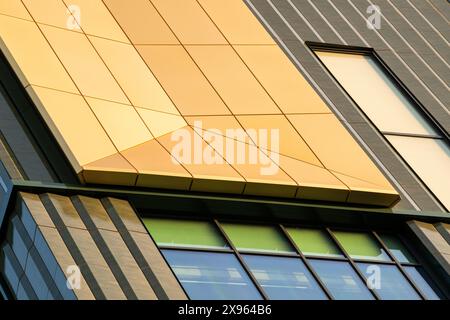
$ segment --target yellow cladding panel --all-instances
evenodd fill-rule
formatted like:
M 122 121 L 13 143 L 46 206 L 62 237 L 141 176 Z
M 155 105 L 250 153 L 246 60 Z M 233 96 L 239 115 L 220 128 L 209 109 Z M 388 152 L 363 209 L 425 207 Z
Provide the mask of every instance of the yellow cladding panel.
M 187 124 L 183 117 L 178 115 L 171 114 L 140 108 L 136 108 L 137 111 L 142 118 L 145 123 L 154 137 L 159 137 L 177 130 L 180 128 L 185 127 Z
M 78 92 L 76 88 L 56 56 L 53 52 L 35 23 L 11 17 L 0 15 L 0 47 L 19 77 L 23 85 L 26 86 L 30 84 L 43 86 L 76 93 Z
M 84 99 L 79 95 L 38 87 L 28 87 L 27 90 L 36 105 L 68 157 L 76 171 L 80 172 L 82 166 L 95 161 L 109 156 L 116 153 L 117 151 Z
M 212 0 L 199 0 L 199 2 L 230 43 L 233 44 L 276 44 L 271 37 L 247 7 L 243 0 L 228 0 L 224 1 Z
M 12 16 L 24 19 L 30 20 L 32 19 L 31 17 L 23 5 L 23 3 L 19 0 L 2 0 L 0 3 L 0 14 L 3 14 Z
M 303 199 L 320 200 L 344 202 L 346 201 L 349 194 L 349 188 L 325 168 L 312 165 L 308 163 L 284 156 L 280 155 L 277 162 L 280 167 L 293 179 L 296 181 L 299 186 L 296 197 Z
M 303 77 L 301 74 L 278 46 L 244 46 L 234 46 L 238 53 L 280 108 L 285 113 L 330 113 L 329 109 L 312 87 Z
M 177 44 L 179 43 L 165 22 L 149 0 L 134 0 L 130 1 L 118 0 L 105 0 L 104 2 L 127 35 L 133 44 Z
M 61 0 L 41 0 L 37 1 L 33 0 L 23 0 L 23 2 L 29 11 L 36 22 L 69 29 L 71 30 L 80 32 L 79 26 L 75 18 L 71 14 L 68 9 L 65 5 Z
M 126 36 L 107 8 L 105 6 L 102 0 L 63 0 L 67 6 L 71 5 L 74 6 L 75 10 L 79 11 L 81 29 L 87 34 L 124 42 L 129 42 Z
M 107 66 L 133 105 L 138 107 L 142 107 L 165 112 L 178 114 L 177 110 L 136 50 L 132 45 L 122 43 L 90 36 L 89 38 Z
M 288 118 L 318 157 L 327 169 L 365 181 L 369 182 L 382 188 L 393 190 L 390 184 L 362 149 L 333 114 L 322 114 L 318 115 L 288 115 Z
M 118 150 L 121 151 L 153 139 L 153 137 L 135 109 L 134 107 L 113 102 L 91 98 L 85 98 L 96 116 Z
M 227 42 L 201 7 L 196 0 L 185 0 L 181 1 L 177 0 L 151 0 L 151 1 L 181 42 L 184 44 L 227 44 Z
M 182 46 L 137 46 L 138 50 L 175 104 L 183 115 L 231 114 L 230 112 L 186 51 Z
M 188 190 L 192 180 L 192 176 L 171 156 L 169 152 L 162 147 L 157 140 L 152 140 L 136 146 L 122 152 L 122 154 L 139 172 L 139 176 L 137 182 L 138 186 L 175 189 Z
M 248 132 L 252 130 L 256 132 L 260 141 L 255 141 L 260 148 L 285 155 L 300 160 L 319 166 L 321 166 L 321 162 L 317 158 L 302 138 L 284 115 L 253 115 L 251 116 L 238 116 L 239 121 Z
M 58 56 L 66 68 L 83 95 L 128 104 L 128 100 L 109 71 L 96 52 L 85 35 L 53 27 L 41 25 L 44 34 L 49 41 Z
M 119 185 L 134 186 L 137 178 L 138 173 L 124 157 L 118 153 L 85 165 L 83 167 L 83 171 L 81 175 L 82 179 L 90 183 Z
M 201 69 L 234 114 L 273 114 L 281 112 L 236 53 L 230 46 L 187 46 L 188 50 Z
M 191 190 L 196 191 L 203 191 L 227 193 L 242 193 L 244 189 L 245 181 L 229 164 L 225 162 L 223 158 L 203 141 L 200 136 L 195 133 L 191 128 L 187 126 L 176 131 L 172 134 L 168 134 L 157 139 L 170 153 L 180 163 L 187 169 L 194 178 Z M 212 159 L 222 159 L 221 163 L 207 163 L 204 157 L 205 153 Z M 196 146 L 201 151 L 196 153 Z

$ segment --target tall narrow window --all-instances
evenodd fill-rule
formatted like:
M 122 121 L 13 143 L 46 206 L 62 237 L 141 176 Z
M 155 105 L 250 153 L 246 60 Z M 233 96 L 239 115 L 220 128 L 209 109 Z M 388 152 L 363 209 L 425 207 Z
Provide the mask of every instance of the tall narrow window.
M 429 124 L 427 120 L 417 109 L 407 95 L 403 93 L 382 67 L 372 56 L 367 54 L 341 53 L 325 51 L 315 51 L 319 58 L 342 86 L 379 130 L 446 208 L 450 210 L 450 157 L 450 152 L 448 143 L 443 136 Z

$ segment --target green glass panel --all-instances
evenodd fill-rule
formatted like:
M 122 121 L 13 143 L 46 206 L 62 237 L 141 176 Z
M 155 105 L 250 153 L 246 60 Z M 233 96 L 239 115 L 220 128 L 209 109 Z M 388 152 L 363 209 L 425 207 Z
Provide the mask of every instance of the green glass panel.
M 320 256 L 343 257 L 339 250 L 332 240 L 325 231 L 316 229 L 300 228 L 287 228 L 288 233 L 296 244 L 300 249 L 302 253 L 308 256 Z
M 228 236 L 238 250 L 245 251 L 270 252 L 296 252 L 289 243 L 282 233 L 278 231 L 275 227 L 269 226 L 248 225 L 224 223 L 223 222 L 222 226 Z
M 351 232 L 334 231 L 333 233 L 348 254 L 354 259 L 360 259 L 382 261 L 390 261 L 389 257 L 385 251 L 381 246 L 369 233 Z
M 227 244 L 214 225 L 208 222 L 199 221 L 163 219 L 151 218 L 145 218 L 143 220 L 146 227 L 158 245 L 165 246 L 183 247 L 204 248 L 228 248 Z
M 385 234 L 380 235 L 380 236 L 385 245 L 391 252 L 400 263 L 416 263 L 416 260 L 414 258 L 406 248 L 399 238 L 393 235 Z

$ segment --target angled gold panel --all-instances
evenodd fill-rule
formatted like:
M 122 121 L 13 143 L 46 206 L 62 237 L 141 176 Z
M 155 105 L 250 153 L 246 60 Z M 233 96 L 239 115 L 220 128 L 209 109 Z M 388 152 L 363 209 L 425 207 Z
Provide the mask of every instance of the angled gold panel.
M 273 40 L 242 0 L 228 0 L 224 1 L 210 0 L 199 0 L 199 2 L 231 44 L 276 44 Z
M 11 16 L 23 19 L 32 20 L 32 19 L 20 0 L 2 0 L 0 3 L 0 14 L 10 15 Z
M 390 189 L 394 190 L 386 179 L 362 149 L 334 115 L 330 114 L 322 114 L 318 115 L 289 115 L 287 116 L 327 169 L 373 183 L 381 188 Z
M 187 46 L 187 49 L 201 69 L 230 109 L 235 114 L 272 114 L 281 113 L 279 109 L 267 94 L 233 49 L 229 46 Z
M 99 159 L 115 154 L 117 151 L 86 102 L 80 95 L 62 92 L 50 89 L 30 86 L 27 91 L 36 105 L 69 159 L 76 172 L 80 172 L 82 166 L 94 162 Z
M 0 47 L 3 52 L 14 69 L 17 75 L 24 86 L 33 85 L 38 85 L 75 93 L 78 93 L 78 91 L 49 45 L 35 23 L 11 17 L 0 15 Z
M 135 108 L 152 134 L 156 138 L 175 131 L 188 125 L 187 124 L 183 117 L 178 115 L 171 114 L 140 108 Z
M 94 49 L 85 35 L 53 27 L 41 25 L 44 34 L 73 79 L 83 95 L 127 104 L 129 102 L 121 89 L 111 74 Z
M 235 193 L 239 194 L 243 192 L 245 184 L 245 180 L 222 158 L 220 154 L 206 144 L 191 128 L 187 126 L 172 133 L 158 138 L 158 140 L 183 167 L 187 169 L 194 179 L 191 188 L 194 191 L 202 191 L 226 193 Z M 222 163 L 207 163 L 203 156 L 206 152 L 212 158 L 222 159 Z M 201 152 L 199 153 L 195 151 L 196 146 Z
M 349 194 L 349 190 L 347 186 L 327 170 L 321 167 L 312 165 L 308 163 L 284 156 L 280 154 L 278 161 L 279 166 L 293 179 L 296 181 L 299 186 L 296 197 L 301 199 L 320 200 L 330 201 L 345 202 Z
M 254 144 L 250 137 L 245 130 L 233 115 L 229 116 L 225 115 L 226 116 L 184 116 L 189 125 L 197 130 L 201 133 L 206 132 L 213 135 L 223 136 L 224 138 L 231 139 L 250 144 Z
M 260 46 L 238 45 L 234 47 L 238 53 L 280 108 L 285 113 L 330 113 L 329 109 L 319 96 L 284 53 L 277 45 L 269 46 Z
M 154 139 L 131 148 L 122 152 L 122 155 L 139 171 L 139 176 L 136 185 L 140 186 L 158 188 L 163 188 L 183 190 L 189 190 L 192 180 L 192 176 L 171 156 L 169 152 L 162 147 L 157 140 Z
M 137 46 L 138 50 L 161 84 L 183 115 L 225 114 L 230 114 L 230 112 L 191 58 L 182 46 L 160 46 Z
M 303 161 L 313 164 L 317 166 L 322 166 L 322 165 L 318 158 L 314 154 L 302 138 L 284 115 L 254 115 L 250 116 L 238 116 L 237 118 L 239 121 L 247 131 L 247 132 L 256 131 L 261 141 L 255 142 L 261 149 L 282 154 Z
M 104 100 L 89 98 L 85 98 L 97 118 L 116 147 L 120 151 L 124 150 L 153 139 L 153 137 L 148 129 L 133 106 L 121 104 Z
M 90 183 L 103 184 L 134 186 L 135 184 L 138 173 L 124 157 L 118 153 L 107 157 L 85 165 L 83 166 L 83 170 L 80 174 L 85 181 Z
M 71 5 L 76 6 L 80 14 L 80 25 L 82 29 L 86 34 L 129 43 L 128 39 L 105 5 L 102 0 L 63 0 L 67 6 Z
M 89 38 L 112 74 L 117 81 L 132 104 L 136 106 L 164 112 L 177 114 L 179 113 L 150 70 L 132 45 L 122 43 L 90 36 Z
M 75 18 L 71 14 L 68 9 L 65 5 L 61 0 L 41 0 L 37 1 L 33 0 L 23 0 L 23 2 L 31 14 L 33 18 L 36 22 L 50 25 L 66 29 L 70 26 L 72 31 L 81 32 L 80 26 L 78 24 Z
M 182 44 L 227 44 L 226 38 L 224 38 L 211 20 L 200 6 L 196 0 L 185 0 L 181 1 L 177 0 L 151 0 L 151 1 L 176 35 Z
M 156 10 L 149 0 L 134 0 L 130 1 L 118 0 L 105 0 L 104 2 L 112 14 L 130 39 L 133 44 L 178 44 L 178 41 L 170 29 L 160 15 Z

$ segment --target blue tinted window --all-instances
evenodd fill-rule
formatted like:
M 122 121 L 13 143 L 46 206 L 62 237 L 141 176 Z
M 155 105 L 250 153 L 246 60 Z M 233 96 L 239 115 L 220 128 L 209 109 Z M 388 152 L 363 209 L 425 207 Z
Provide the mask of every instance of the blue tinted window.
M 409 266 L 403 266 L 404 269 L 412 280 L 413 280 L 417 287 L 419 287 L 427 299 L 432 300 L 439 300 L 440 298 L 437 292 L 440 292 L 436 289 L 433 289 L 431 285 L 430 284 L 430 280 L 426 274 L 424 272 L 422 268 L 420 268 Z
M 374 298 L 363 282 L 352 268 L 349 263 L 341 261 L 309 260 L 314 269 L 335 299 L 340 300 L 372 300 Z
M 172 250 L 164 250 L 163 253 L 172 269 L 191 299 L 220 300 L 232 299 L 237 300 L 261 299 L 261 296 L 240 264 L 234 254 Z
M 409 283 L 396 266 L 392 265 L 387 265 L 363 263 L 357 263 L 358 266 L 363 274 L 369 279 L 370 283 L 382 300 L 418 300 L 420 297 L 413 287 Z
M 314 279 L 301 260 L 297 258 L 276 257 L 251 255 L 244 255 L 244 259 L 251 271 L 270 299 L 299 300 L 322 300 L 327 298 L 325 294 Z

